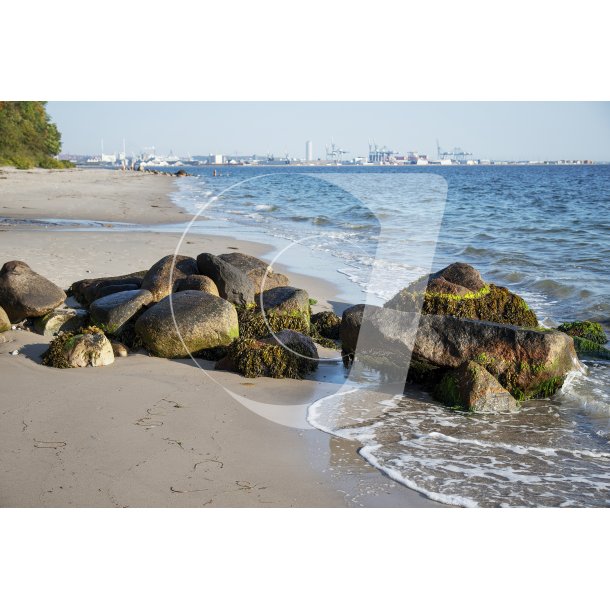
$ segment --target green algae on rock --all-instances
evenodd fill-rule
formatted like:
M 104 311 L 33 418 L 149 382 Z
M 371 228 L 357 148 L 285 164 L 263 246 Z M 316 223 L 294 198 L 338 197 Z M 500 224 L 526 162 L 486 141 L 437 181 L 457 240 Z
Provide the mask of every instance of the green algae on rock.
M 341 324 L 341 318 L 331 311 L 322 311 L 311 316 L 311 321 L 312 329 L 315 328 L 316 333 L 325 338 L 337 340 L 339 339 L 339 331 Z
M 432 315 L 448 315 L 460 318 L 473 319 L 525 327 L 536 327 L 538 323 L 535 313 L 530 309 L 524 299 L 505 288 L 490 284 L 476 292 L 472 292 L 461 295 L 433 293 L 415 293 L 406 288 L 401 291 L 383 306 L 385 307 L 405 311 L 419 311 L 423 314 Z
M 42 364 L 54 368 L 73 368 L 105 366 L 114 363 L 114 355 L 111 343 L 100 329 L 94 326 L 89 326 L 78 333 L 62 332 L 50 343 L 48 348 L 42 357 Z
M 556 329 L 573 337 L 577 337 L 602 346 L 606 344 L 608 339 L 600 323 L 589 321 L 575 321 L 562 324 Z
M 239 321 L 239 329 L 240 337 L 246 339 L 260 339 L 266 337 L 272 332 L 278 332 L 284 329 L 294 330 L 306 334 L 309 332 L 309 320 L 299 311 L 276 312 L 272 311 L 264 314 L 255 306 L 237 308 L 237 312 Z
M 291 330 L 282 330 L 274 336 L 259 340 L 241 338 L 234 341 L 228 349 L 226 357 L 219 361 L 216 366 L 217 369 L 237 372 L 249 378 L 262 377 L 301 379 L 309 373 L 316 370 L 318 353 L 311 339 L 305 335 Z
M 485 283 L 476 269 L 464 263 L 455 263 L 429 276 L 424 276 L 399 292 L 383 306 L 387 308 L 408 312 L 419 312 L 430 315 L 448 315 L 460 318 L 474 319 L 526 327 L 535 327 L 539 324 L 534 313 L 522 298 L 503 287 Z
M 587 358 L 607 360 L 610 360 L 610 350 L 595 342 L 576 336 L 573 338 L 575 349 L 578 355 Z

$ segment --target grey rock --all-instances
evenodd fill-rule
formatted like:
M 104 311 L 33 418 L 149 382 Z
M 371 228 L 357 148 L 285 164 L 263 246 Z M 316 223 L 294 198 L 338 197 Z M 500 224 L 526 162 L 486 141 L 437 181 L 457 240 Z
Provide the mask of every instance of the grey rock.
M 344 354 L 354 354 L 356 347 L 365 308 L 365 304 L 359 304 L 350 307 L 344 310 L 339 331 L 339 335 L 342 346 L 342 350 Z
M 80 330 L 83 327 L 87 326 L 89 315 L 86 309 L 68 309 L 60 308 L 52 311 L 42 317 L 35 320 L 34 325 L 36 332 L 44 336 L 53 336 L 60 332 L 72 332 Z
M 427 290 L 429 292 L 445 294 L 465 294 L 469 292 L 476 292 L 484 288 L 485 283 L 479 272 L 473 267 L 465 263 L 456 262 L 436 272 L 418 280 L 408 288 L 409 290 L 423 292 Z
M 143 277 L 146 275 L 147 271 L 145 270 L 119 276 L 92 278 L 87 278 L 73 283 L 70 288 L 70 292 L 82 305 L 88 305 L 96 299 L 107 295 L 102 293 L 103 290 L 112 286 L 121 286 L 127 284 L 134 285 L 136 290 L 141 286 Z
M 131 291 L 140 289 L 141 285 L 141 281 L 140 283 L 128 283 L 112 285 L 108 285 L 100 287 L 95 291 L 95 300 L 99 299 L 106 296 L 120 292 Z
M 245 273 L 253 283 L 256 294 L 268 289 L 289 285 L 289 278 L 283 274 L 274 272 L 272 268 L 265 262 L 255 257 L 243 253 L 235 252 L 220 255 L 219 257 Z
M 0 305 L 8 316 L 11 322 L 18 322 L 26 318 L 43 316 L 63 303 L 66 298 L 65 292 L 53 283 L 32 270 L 26 263 L 19 261 L 11 261 L 4 264 L 0 272 Z
M 208 253 L 202 253 L 197 258 L 197 264 L 199 273 L 211 278 L 216 285 L 218 289 L 220 297 L 227 300 L 233 304 L 242 306 L 250 304 L 254 302 L 254 285 L 248 276 L 242 271 L 233 265 L 218 257 Z
M 456 369 L 447 372 L 434 391 L 435 397 L 449 407 L 458 407 L 474 413 L 501 413 L 514 412 L 519 409 L 518 403 L 508 391 L 500 385 L 497 379 L 482 366 L 475 362 L 470 361 L 464 363 Z
M 135 325 L 135 331 L 145 347 L 155 355 L 167 358 L 180 358 L 204 349 L 210 349 L 228 345 L 239 336 L 239 327 L 237 313 L 234 306 L 222 298 L 199 291 L 183 291 L 171 295 L 154 305 L 140 316 Z
M 91 304 L 90 309 L 90 313 L 91 319 L 94 324 L 110 334 L 115 334 L 119 333 L 125 324 L 137 314 L 147 305 L 153 302 L 153 295 L 147 290 L 141 289 L 139 290 L 118 292 L 98 299 Z
M 197 262 L 193 258 L 181 255 L 169 255 L 164 257 L 154 264 L 146 274 L 143 279 L 141 287 L 151 292 L 156 303 L 175 291 L 178 281 L 192 274 L 198 274 Z

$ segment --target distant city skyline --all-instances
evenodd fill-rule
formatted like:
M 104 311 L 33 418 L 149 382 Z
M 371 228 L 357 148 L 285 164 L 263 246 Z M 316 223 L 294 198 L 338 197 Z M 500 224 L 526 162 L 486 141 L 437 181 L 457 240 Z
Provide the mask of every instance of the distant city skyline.
M 304 159 L 306 142 L 311 140 L 313 159 L 326 158 L 325 146 L 333 142 L 346 152 L 345 158 L 366 156 L 369 142 L 403 153 L 414 151 L 436 158 L 436 141 L 446 151 L 458 146 L 478 159 L 521 160 L 590 159 L 596 161 L 610 161 L 610 102 L 232 102 L 49 102 L 48 111 L 62 132 L 63 152 L 73 154 L 100 154 L 103 139 L 105 152 L 119 152 L 125 143 L 127 155 L 154 147 L 159 154 L 173 153 L 180 156 L 220 153 L 227 155 L 273 155 Z

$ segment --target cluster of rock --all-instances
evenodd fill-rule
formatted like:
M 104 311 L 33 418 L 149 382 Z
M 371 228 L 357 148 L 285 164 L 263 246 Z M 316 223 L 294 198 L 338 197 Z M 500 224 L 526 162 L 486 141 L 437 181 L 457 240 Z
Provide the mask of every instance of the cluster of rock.
M 302 377 L 316 367 L 317 349 L 309 335 L 313 333 L 318 341 L 328 341 L 311 322 L 310 299 L 306 291 L 288 285 L 289 277 L 275 272 L 262 260 L 240 253 L 230 253 L 217 256 L 203 252 L 196 258 L 178 255 L 165 256 L 147 270 L 114 277 L 88 278 L 75 282 L 67 292 L 80 303 L 81 308 L 65 308 L 66 292 L 36 273 L 25 263 L 14 261 L 5 264 L 0 273 L 0 301 L 5 309 L 0 309 L 0 327 L 8 331 L 12 323 L 28 319 L 32 328 L 43 335 L 57 336 L 44 358 L 44 363 L 59 368 L 108 365 L 114 361 L 113 355 L 126 355 L 128 349 L 143 348 L 153 355 L 165 358 L 182 358 L 195 355 L 219 360 L 218 367 L 239 372 L 247 376 Z M 336 316 L 334 335 L 338 335 L 339 320 Z
M 407 379 L 426 384 L 437 398 L 448 405 L 477 412 L 517 410 L 517 401 L 550 396 L 560 388 L 569 372 L 579 366 L 572 337 L 562 331 L 539 328 L 535 314 L 520 297 L 503 288 L 485 283 L 476 269 L 463 263 L 455 263 L 438 272 L 419 280 L 402 290 L 382 307 L 357 305 L 347 309 L 343 314 L 340 331 L 344 359 L 348 361 L 355 356 L 365 363 L 389 375 L 400 374 L 407 362 L 409 367 Z
M 56 336 L 45 356 L 45 364 L 59 368 L 108 365 L 131 349 L 143 348 L 152 355 L 165 358 L 200 357 L 217 361 L 216 368 L 237 372 L 250 377 L 263 376 L 301 378 L 317 368 L 318 345 L 341 348 L 346 366 L 355 358 L 389 376 L 407 371 L 407 380 L 425 384 L 438 399 L 450 406 L 476 412 L 517 410 L 519 401 L 552 395 L 562 384 L 568 372 L 579 366 L 576 351 L 606 358 L 609 353 L 603 346 L 607 339 L 600 325 L 590 322 L 568 323 L 555 330 L 540 328 L 535 315 L 522 298 L 501 287 L 486 283 L 475 268 L 459 262 L 409 285 L 381 307 L 355 305 L 345 310 L 341 318 L 332 312 L 311 313 L 311 301 L 306 291 L 289 285 L 289 278 L 272 270 L 263 260 L 235 252 L 217 256 L 204 252 L 196 258 L 177 255 L 164 256 L 149 269 L 120 276 L 84 279 L 73 283 L 68 291 L 80 304 L 81 308 L 65 308 L 66 292 L 19 261 L 6 262 L 0 271 L 0 333 L 26 318 L 37 333 Z
M 161 175 L 169 177 L 182 177 L 193 176 L 193 174 L 189 174 L 185 169 L 181 169 L 173 173 L 154 169 L 149 169 L 143 166 L 139 166 L 137 171 L 144 173 L 148 173 L 156 175 Z

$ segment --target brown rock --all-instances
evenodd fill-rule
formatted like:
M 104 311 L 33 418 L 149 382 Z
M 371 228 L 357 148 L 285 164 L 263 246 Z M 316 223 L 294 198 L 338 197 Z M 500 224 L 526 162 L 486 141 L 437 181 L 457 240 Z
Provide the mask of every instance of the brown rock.
M 32 270 L 27 264 L 21 261 L 11 261 L 4 264 L 0 272 L 0 305 L 13 323 L 18 322 L 26 318 L 43 316 L 63 303 L 66 298 L 65 292 L 53 283 Z

